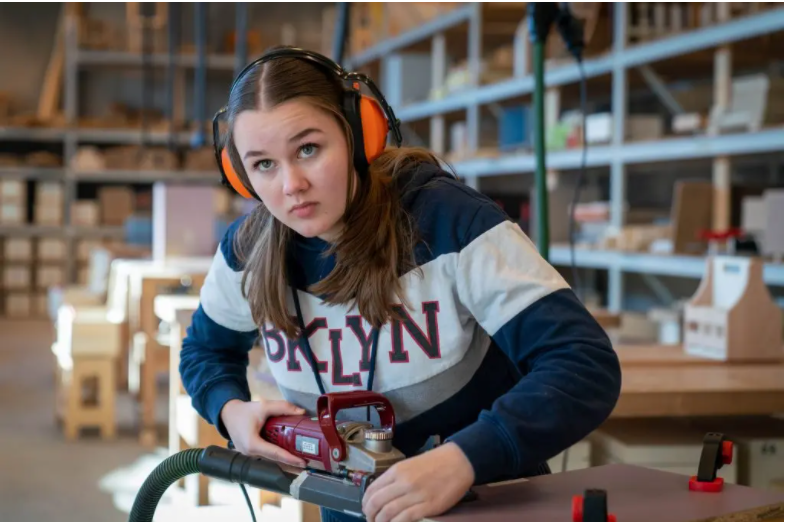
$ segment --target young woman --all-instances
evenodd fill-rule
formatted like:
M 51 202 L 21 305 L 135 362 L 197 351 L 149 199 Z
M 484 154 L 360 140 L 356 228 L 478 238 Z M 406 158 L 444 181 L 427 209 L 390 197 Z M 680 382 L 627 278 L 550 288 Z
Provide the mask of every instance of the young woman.
M 608 417 L 620 395 L 620 366 L 607 336 L 560 276 L 539 254 L 525 234 L 490 199 L 467 187 L 440 168 L 438 160 L 426 150 L 383 147 L 390 118 L 374 102 L 356 100 L 356 90 L 343 84 L 340 69 L 317 57 L 280 49 L 275 56 L 251 65 L 234 83 L 225 112 L 227 128 L 218 157 L 224 176 L 230 171 L 237 191 L 261 200 L 252 213 L 233 224 L 221 243 L 201 293 L 201 300 L 183 344 L 180 372 L 195 408 L 241 451 L 303 466 L 299 458 L 261 440 L 259 430 L 269 415 L 315 413 L 317 396 L 325 392 L 371 389 L 385 395 L 393 403 L 396 419 L 394 446 L 410 457 L 387 471 L 369 487 L 362 504 L 368 520 L 404 522 L 442 513 L 454 506 L 472 485 L 548 473 L 546 461 L 590 433 Z M 248 353 L 261 334 L 270 368 L 286 400 L 251 402 L 246 376 Z M 345 411 L 347 419 L 365 420 L 366 408 Z M 323 520 L 357 519 L 323 510 Z M 441 446 L 424 449 L 431 436 L 440 436 Z

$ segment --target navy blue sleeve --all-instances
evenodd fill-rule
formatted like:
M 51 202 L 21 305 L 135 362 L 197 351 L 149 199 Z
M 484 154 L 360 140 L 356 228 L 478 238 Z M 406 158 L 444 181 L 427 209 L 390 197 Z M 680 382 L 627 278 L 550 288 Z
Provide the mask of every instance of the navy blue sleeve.
M 509 221 L 497 207 L 486 203 L 479 209 L 465 239 L 465 245 L 460 254 L 456 284 L 461 302 L 517 368 L 522 377 L 509 391 L 496 399 L 490 409 L 482 411 L 477 421 L 447 439 L 462 448 L 474 467 L 477 485 L 518 477 L 582 439 L 606 420 L 614 408 L 620 394 L 621 372 L 617 356 L 606 333 L 577 298 L 555 269 L 544 260 L 518 226 Z
M 220 418 L 220 412 L 226 402 L 235 399 L 246 401 L 251 400 L 247 377 L 247 369 L 249 362 L 248 353 L 252 348 L 258 336 L 258 331 L 237 331 L 221 326 L 211 319 L 200 306 L 193 315 L 192 324 L 188 329 L 182 344 L 179 369 L 184 387 L 191 398 L 193 407 L 202 417 L 215 426 L 224 437 L 230 439 Z
M 209 422 L 214 425 L 225 438 L 229 437 L 220 419 L 220 412 L 227 401 L 234 399 L 251 400 L 247 378 L 248 355 L 260 333 L 253 320 L 250 308 L 241 290 L 242 268 L 232 249 L 233 238 L 244 217 L 242 217 L 229 227 L 215 256 L 200 293 L 200 305 L 194 314 L 182 344 L 179 369 L 182 381 L 196 411 Z

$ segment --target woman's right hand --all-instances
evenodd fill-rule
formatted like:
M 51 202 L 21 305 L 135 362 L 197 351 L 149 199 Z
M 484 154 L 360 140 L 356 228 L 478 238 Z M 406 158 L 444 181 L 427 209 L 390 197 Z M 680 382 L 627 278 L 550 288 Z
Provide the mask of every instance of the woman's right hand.
M 305 461 L 280 447 L 263 440 L 260 435 L 262 428 L 269 417 L 285 415 L 305 415 L 305 410 L 285 401 L 265 400 L 247 402 L 235 399 L 226 403 L 221 411 L 221 418 L 234 444 L 236 450 L 246 455 L 254 455 L 299 467 L 305 467 Z

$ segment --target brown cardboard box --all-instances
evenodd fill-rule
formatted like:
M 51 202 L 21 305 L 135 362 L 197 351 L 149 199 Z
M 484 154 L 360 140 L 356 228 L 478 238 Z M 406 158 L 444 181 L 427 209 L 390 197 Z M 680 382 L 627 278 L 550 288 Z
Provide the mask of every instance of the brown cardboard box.
M 100 223 L 104 225 L 115 226 L 119 226 L 123 225 L 128 216 L 132 214 L 134 210 L 134 191 L 127 187 L 104 187 L 98 190 L 98 195 L 100 206 Z
M 56 238 L 42 238 L 37 241 L 36 257 L 40 261 L 62 261 L 66 259 L 66 245 L 64 240 Z
M 28 238 L 15 238 L 9 237 L 4 240 L 3 257 L 6 262 L 11 261 L 19 261 L 28 262 L 32 260 L 32 239 Z
M 5 202 L 16 202 L 21 203 L 26 201 L 27 197 L 27 185 L 25 180 L 13 179 L 8 179 L 6 180 L 0 180 L 0 201 Z
M 170 171 L 178 169 L 178 158 L 174 152 L 163 147 L 147 148 L 143 154 L 141 159 L 139 169 L 143 171 Z
M 34 220 L 36 224 L 46 226 L 60 226 L 63 222 L 63 205 L 53 204 L 52 205 L 44 203 L 36 202 L 34 210 Z
M 45 288 L 64 284 L 65 280 L 65 271 L 62 266 L 54 265 L 40 265 L 36 267 L 36 288 Z
M 18 318 L 26 318 L 31 315 L 32 307 L 31 297 L 30 294 L 22 293 L 5 293 L 5 314 L 7 317 Z
M 15 201 L 11 201 L 5 202 L 0 200 L 0 224 L 5 225 L 21 225 L 26 223 L 26 207 L 27 206 Z
M 63 185 L 58 182 L 37 182 L 36 187 L 35 200 L 36 206 L 45 205 L 62 207 L 64 203 L 64 194 Z
M 96 201 L 88 200 L 81 200 L 76 202 L 72 205 L 71 224 L 75 226 L 90 227 L 95 227 L 99 225 L 99 206 Z
M 2 271 L 3 275 L 3 287 L 7 289 L 28 289 L 31 285 L 31 268 L 27 265 L 13 265 L 5 264 Z

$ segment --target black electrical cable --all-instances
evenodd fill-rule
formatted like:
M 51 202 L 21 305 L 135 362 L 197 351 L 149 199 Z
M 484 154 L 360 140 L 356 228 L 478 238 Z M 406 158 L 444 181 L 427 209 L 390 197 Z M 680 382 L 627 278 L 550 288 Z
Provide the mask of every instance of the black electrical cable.
M 240 483 L 239 485 L 245 498 L 248 507 L 250 512 L 251 516 L 253 522 L 257 522 L 254 509 L 244 484 Z M 232 450 L 236 449 L 231 439 L 227 444 L 227 448 Z
M 243 493 L 252 518 L 253 522 L 257 522 L 256 519 L 254 510 L 251 501 L 244 484 L 240 484 L 240 487 Z

